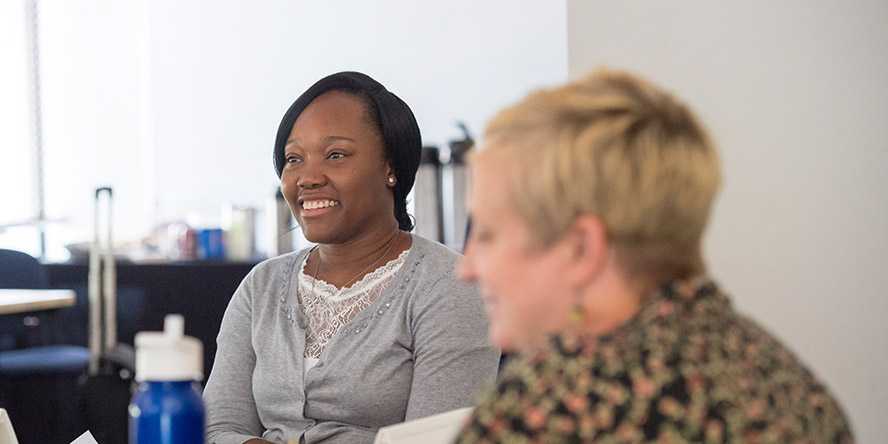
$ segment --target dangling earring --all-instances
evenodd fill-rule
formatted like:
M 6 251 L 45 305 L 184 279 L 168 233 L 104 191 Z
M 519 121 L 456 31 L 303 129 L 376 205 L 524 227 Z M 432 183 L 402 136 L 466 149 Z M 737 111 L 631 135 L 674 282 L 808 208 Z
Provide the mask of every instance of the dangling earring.
M 563 350 L 568 353 L 575 353 L 580 349 L 585 326 L 586 313 L 582 303 L 582 291 L 577 290 L 573 303 L 570 307 L 567 316 L 567 324 L 559 337 L 559 341 Z
M 576 332 L 582 332 L 585 326 L 586 312 L 582 302 L 583 301 L 582 290 L 578 289 L 575 294 L 574 302 L 570 308 L 568 314 L 569 330 Z
M 569 320 L 571 327 L 576 328 L 581 327 L 585 318 L 585 311 L 582 305 L 576 302 L 570 309 L 569 316 Z

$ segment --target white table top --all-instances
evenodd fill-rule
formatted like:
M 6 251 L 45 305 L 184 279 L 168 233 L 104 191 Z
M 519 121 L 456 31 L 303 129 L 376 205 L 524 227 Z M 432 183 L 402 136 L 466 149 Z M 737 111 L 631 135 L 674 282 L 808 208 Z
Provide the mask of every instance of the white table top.
M 47 310 L 73 306 L 76 301 L 76 296 L 74 290 L 56 289 L 49 290 L 47 289 L 36 290 L 18 289 L 0 289 L 0 315 Z

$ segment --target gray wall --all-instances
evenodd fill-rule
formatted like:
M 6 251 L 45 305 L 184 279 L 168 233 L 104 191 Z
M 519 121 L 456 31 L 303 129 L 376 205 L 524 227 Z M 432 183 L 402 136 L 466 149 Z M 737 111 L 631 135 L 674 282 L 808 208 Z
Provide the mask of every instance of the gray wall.
M 888 173 L 888 3 L 879 0 L 859 1 L 710 2 L 694 1 L 656 3 L 568 0 L 568 53 L 570 77 L 575 78 L 601 65 L 631 69 L 673 90 L 698 112 L 719 143 L 726 180 L 706 243 L 711 271 L 734 296 L 735 304 L 775 332 L 822 377 L 842 402 L 852 420 L 860 443 L 885 442 L 882 421 L 888 401 L 888 386 L 883 381 L 888 372 L 888 268 L 884 263 L 888 249 Z

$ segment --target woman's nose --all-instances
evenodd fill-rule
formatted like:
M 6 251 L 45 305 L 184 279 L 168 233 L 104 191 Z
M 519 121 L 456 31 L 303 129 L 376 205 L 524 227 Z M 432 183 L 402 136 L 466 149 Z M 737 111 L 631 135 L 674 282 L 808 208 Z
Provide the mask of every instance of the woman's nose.
M 326 176 L 320 167 L 316 165 L 313 165 L 313 162 L 306 162 L 301 169 L 299 179 L 297 180 L 297 184 L 300 188 L 309 189 L 318 188 L 326 184 L 327 180 Z

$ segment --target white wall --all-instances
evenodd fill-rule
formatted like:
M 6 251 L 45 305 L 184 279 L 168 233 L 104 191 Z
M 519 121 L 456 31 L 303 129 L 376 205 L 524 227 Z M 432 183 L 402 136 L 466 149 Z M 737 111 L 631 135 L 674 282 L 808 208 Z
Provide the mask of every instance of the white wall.
M 572 79 L 601 65 L 631 69 L 668 87 L 691 104 L 709 127 L 720 146 L 726 180 L 706 243 L 712 272 L 733 295 L 736 304 L 786 341 L 826 382 L 847 409 L 861 443 L 884 442 L 884 410 L 888 402 L 888 386 L 881 382 L 888 373 L 888 274 L 884 265 L 888 248 L 888 176 L 884 171 L 888 158 L 888 3 L 880 0 L 857 1 L 714 2 L 700 1 L 653 3 L 568 0 L 569 68 Z
M 272 194 L 278 182 L 271 161 L 274 135 L 283 112 L 300 93 L 324 75 L 343 70 L 358 70 L 370 74 L 407 102 L 416 114 L 426 144 L 442 144 L 460 135 L 454 126 L 455 119 L 464 119 L 478 133 L 486 117 L 531 87 L 567 79 L 566 26 L 566 4 L 540 0 L 479 2 L 460 0 L 446 2 L 384 1 L 309 2 L 284 0 L 249 2 L 236 0 L 183 2 L 171 0 L 149 2 L 150 81 L 157 173 L 157 209 L 159 217 L 170 217 L 193 209 L 212 214 L 225 202 L 252 204 Z M 546 32 L 525 32 L 532 23 Z
M 410 104 L 418 118 L 425 144 L 442 144 L 460 135 L 453 123 L 461 118 L 479 133 L 487 116 L 532 88 L 567 79 L 566 3 L 542 0 L 418 2 L 404 0 L 323 2 L 280 0 L 125 1 L 88 0 L 74 2 L 40 1 L 48 203 L 49 216 L 67 218 L 69 223 L 51 232 L 50 241 L 84 240 L 91 232 L 93 187 L 114 184 L 118 203 L 115 227 L 120 238 L 137 238 L 155 223 L 199 213 L 204 223 L 218 223 L 224 204 L 258 205 L 271 196 L 278 183 L 272 165 L 273 138 L 282 113 L 301 92 L 323 76 L 344 69 L 360 70 L 375 77 Z

